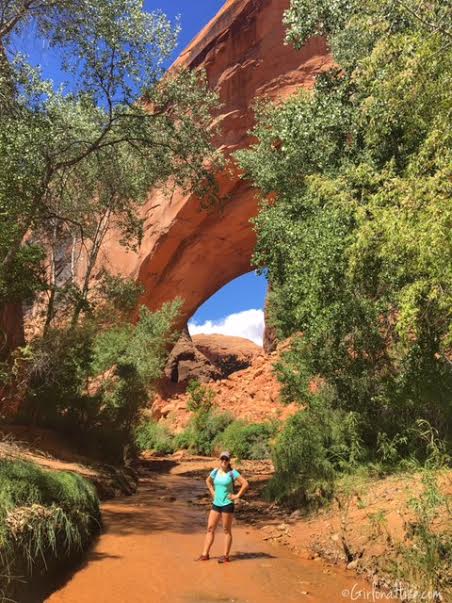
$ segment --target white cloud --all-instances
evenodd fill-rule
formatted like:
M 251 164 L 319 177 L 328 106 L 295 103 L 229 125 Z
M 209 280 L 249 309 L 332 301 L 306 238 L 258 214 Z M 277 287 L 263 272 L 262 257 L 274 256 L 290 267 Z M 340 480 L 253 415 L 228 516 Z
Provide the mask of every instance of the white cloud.
M 219 334 L 243 337 L 254 342 L 261 347 L 263 343 L 264 323 L 264 310 L 252 309 L 241 312 L 232 314 L 216 321 L 208 320 L 202 324 L 197 324 L 193 322 L 189 322 L 188 327 L 191 335 L 200 334 Z

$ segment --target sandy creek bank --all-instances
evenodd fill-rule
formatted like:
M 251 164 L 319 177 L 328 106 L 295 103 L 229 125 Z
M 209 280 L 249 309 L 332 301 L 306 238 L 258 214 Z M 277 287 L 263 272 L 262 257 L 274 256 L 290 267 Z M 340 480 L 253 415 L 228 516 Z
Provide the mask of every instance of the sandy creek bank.
M 264 540 L 262 531 L 239 519 L 234 523 L 233 562 L 227 565 L 219 565 L 215 560 L 222 552 L 222 530 L 218 529 L 211 560 L 207 562 L 195 562 L 194 558 L 200 553 L 206 524 L 207 507 L 198 503 L 205 493 L 205 487 L 200 475 L 200 466 L 172 461 L 161 461 L 149 464 L 142 474 L 137 494 L 130 497 L 122 497 L 102 505 L 104 531 L 87 556 L 82 566 L 66 579 L 65 584 L 45 600 L 49 603 L 212 603 L 216 602 L 253 603 L 343 603 L 351 600 L 350 594 L 351 589 L 369 591 L 369 585 L 359 580 L 350 572 L 327 566 L 320 561 L 304 560 L 283 546 Z

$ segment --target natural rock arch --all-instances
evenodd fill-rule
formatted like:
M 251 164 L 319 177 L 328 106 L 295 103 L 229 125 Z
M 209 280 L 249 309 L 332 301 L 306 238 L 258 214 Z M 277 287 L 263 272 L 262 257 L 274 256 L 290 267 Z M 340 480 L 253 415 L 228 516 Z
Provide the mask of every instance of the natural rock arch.
M 103 261 L 112 271 L 133 276 L 144 284 L 145 291 L 141 301 L 153 310 L 177 296 L 184 298 L 180 324 L 185 323 L 202 303 L 231 280 L 251 270 L 250 261 L 255 244 L 255 235 L 249 221 L 257 213 L 257 198 L 250 184 L 241 179 L 236 168 L 218 175 L 220 194 L 229 198 L 225 206 L 208 211 L 201 209 L 199 198 L 177 194 L 170 200 L 158 191 L 151 194 L 144 208 L 145 236 L 139 254 L 127 253 L 112 239 L 109 243 Z M 248 132 L 253 124 L 253 105 L 256 97 L 285 98 L 301 87 L 311 87 L 317 74 L 331 66 L 331 61 L 324 39 L 313 38 L 299 51 L 284 44 L 283 11 L 289 6 L 289 0 L 228 0 L 223 8 L 181 55 L 176 64 L 205 69 L 210 85 L 218 91 L 222 107 L 214 118 L 223 131 L 216 144 L 227 156 L 250 143 Z

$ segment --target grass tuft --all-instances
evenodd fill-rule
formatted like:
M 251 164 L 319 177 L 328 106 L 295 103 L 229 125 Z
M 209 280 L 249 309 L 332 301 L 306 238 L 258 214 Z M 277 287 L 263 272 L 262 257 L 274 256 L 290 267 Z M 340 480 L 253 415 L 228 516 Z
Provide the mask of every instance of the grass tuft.
M 32 463 L 21 460 L 1 459 L 0 464 L 0 596 L 5 600 L 9 597 L 13 597 L 36 576 L 43 576 L 55 566 L 59 566 L 84 549 L 100 527 L 100 515 L 98 498 L 93 486 L 80 476 L 67 472 L 56 472 L 45 470 Z

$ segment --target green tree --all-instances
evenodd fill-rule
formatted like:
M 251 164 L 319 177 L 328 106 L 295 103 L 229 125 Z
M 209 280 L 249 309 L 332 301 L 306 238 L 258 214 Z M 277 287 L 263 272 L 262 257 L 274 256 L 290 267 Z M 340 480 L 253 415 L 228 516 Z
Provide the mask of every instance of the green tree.
M 289 418 L 276 440 L 272 454 L 276 472 L 266 489 L 271 498 L 284 501 L 294 506 L 315 507 L 329 500 L 334 492 L 335 480 L 339 473 L 353 471 L 361 459 L 362 453 L 361 443 L 357 428 L 357 416 L 353 413 L 341 411 L 332 407 L 331 389 L 325 388 L 322 392 L 312 397 L 308 408 L 300 411 Z
M 333 2 L 293 0 L 285 16 L 289 40 L 300 46 L 312 35 L 326 35 L 337 66 L 319 77 L 313 91 L 303 91 L 280 107 L 267 104 L 258 108 L 258 123 L 253 133 L 258 142 L 249 150 L 238 154 L 242 167 L 262 192 L 261 210 L 255 222 L 258 239 L 254 264 L 268 271 L 271 285 L 270 318 L 283 338 L 301 332 L 278 368 L 287 399 L 309 402 L 312 397 L 310 389 L 314 377 L 333 389 L 332 408 L 357 412 L 361 435 L 371 454 L 376 454 L 379 434 L 409 436 L 417 419 L 425 419 L 450 443 L 452 372 L 452 312 L 451 175 L 452 157 L 449 84 L 452 64 L 450 8 L 440 2 L 338 0 Z M 425 458 L 427 452 L 415 442 L 406 446 L 405 453 Z
M 46 335 L 33 341 L 22 354 L 20 376 L 24 383 L 23 390 L 22 419 L 64 431 L 68 435 L 84 441 L 85 452 L 95 454 L 112 461 L 121 461 L 133 443 L 133 431 L 140 417 L 140 412 L 152 397 L 154 383 L 161 377 L 169 350 L 177 337 L 174 327 L 181 304 L 178 299 L 171 303 L 164 304 L 158 312 L 151 312 L 142 305 L 138 322 L 134 325 L 124 320 L 113 326 L 107 322 L 103 326 L 98 319 L 83 321 L 80 325 L 48 330 Z M 113 310 L 104 306 L 103 312 L 110 315 Z
M 44 287 L 48 293 L 46 328 L 50 327 L 60 302 L 69 306 L 73 325 L 88 306 L 91 275 L 107 232 L 113 228 L 120 233 L 122 244 L 133 247 L 139 244 L 142 236 L 142 222 L 137 211 L 152 187 L 170 182 L 171 186 L 191 189 L 202 196 L 214 195 L 210 169 L 206 166 L 219 160 L 211 145 L 210 112 L 216 100 L 201 73 L 175 70 L 164 77 L 163 63 L 175 48 L 179 26 L 173 26 L 160 11 L 145 12 L 139 0 L 69 0 L 62 2 L 17 1 L 5 3 L 0 16 L 0 210 L 3 219 L 0 228 L 0 303 L 25 299 Z M 14 53 L 14 36 L 32 26 L 61 57 L 62 67 L 74 82 L 71 88 L 57 88 L 43 80 L 39 71 L 29 66 L 25 57 Z M 47 249 L 45 270 L 39 274 L 43 249 Z

